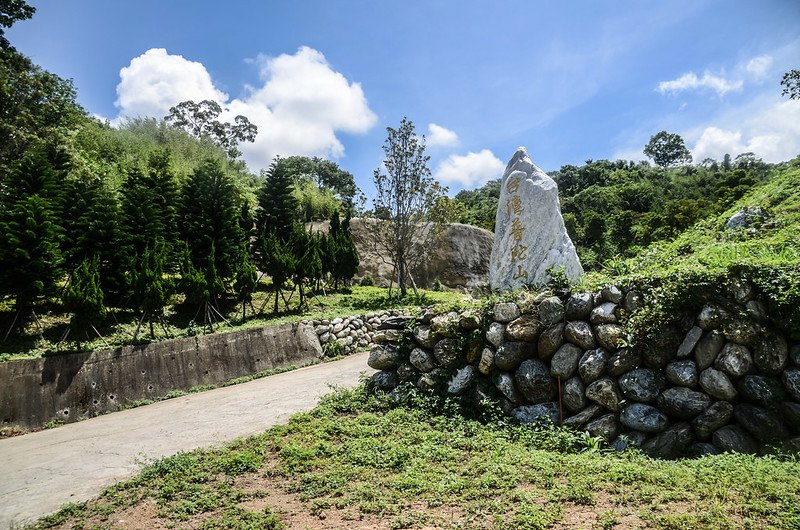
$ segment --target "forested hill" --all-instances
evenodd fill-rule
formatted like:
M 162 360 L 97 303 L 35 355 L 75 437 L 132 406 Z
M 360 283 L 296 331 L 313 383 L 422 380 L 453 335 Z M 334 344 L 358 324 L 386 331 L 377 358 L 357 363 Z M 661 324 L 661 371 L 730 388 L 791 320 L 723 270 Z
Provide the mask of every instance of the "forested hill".
M 549 173 L 558 184 L 564 221 L 586 270 L 599 270 L 609 259 L 633 256 L 654 242 L 672 240 L 700 220 L 723 212 L 749 191 L 792 163 L 773 165 L 765 163 L 750 152 L 733 158 L 726 156 L 723 161 L 705 160 L 702 164 L 668 168 L 624 161 L 590 161 L 580 166 L 568 165 Z M 493 180 L 478 189 L 458 192 L 454 200 L 458 221 L 494 230 L 494 220 L 500 192 L 500 180 Z

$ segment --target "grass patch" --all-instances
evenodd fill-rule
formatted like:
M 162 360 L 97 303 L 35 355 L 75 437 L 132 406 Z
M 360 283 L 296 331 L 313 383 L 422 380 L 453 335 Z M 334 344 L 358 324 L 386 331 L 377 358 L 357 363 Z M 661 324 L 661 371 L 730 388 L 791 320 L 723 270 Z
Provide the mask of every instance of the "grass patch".
M 107 489 L 99 498 L 81 506 L 70 505 L 57 514 L 36 523 L 33 528 L 103 526 L 119 514 L 144 517 L 150 505 L 151 524 L 181 527 L 250 528 L 249 524 L 295 525 L 299 510 L 306 526 L 346 527 L 350 519 L 394 528 L 547 528 L 557 524 L 579 524 L 583 527 L 718 528 L 797 528 L 800 523 L 800 464 L 797 459 L 728 454 L 692 460 L 656 461 L 638 453 L 617 454 L 598 449 L 583 436 L 563 430 L 539 429 L 495 421 L 483 422 L 460 415 L 453 406 L 445 414 L 426 397 L 417 397 L 404 406 L 397 406 L 385 395 L 375 395 L 364 386 L 329 394 L 315 410 L 294 416 L 288 425 L 275 427 L 259 436 L 238 440 L 221 449 L 185 453 L 150 464 L 137 477 Z M 286 502 L 289 497 L 303 509 L 287 512 L 270 504 Z
M 249 310 L 245 320 L 241 320 L 241 306 L 232 305 L 222 312 L 231 325 L 223 324 L 214 325 L 214 332 L 230 332 L 304 320 L 327 319 L 381 309 L 416 308 L 422 305 L 446 303 L 452 304 L 465 296 L 459 293 L 420 290 L 420 297 L 410 295 L 405 298 L 389 297 L 385 288 L 355 286 L 344 292 L 319 293 L 309 299 L 307 307 L 301 309 L 293 305 L 289 311 L 282 311 L 276 314 L 269 312 L 272 306 L 268 302 L 265 313 L 253 315 Z M 68 327 L 70 315 L 57 305 L 47 304 L 37 308 L 37 314 L 42 326 L 41 332 L 34 326 L 29 326 L 24 334 L 14 333 L 4 342 L 0 342 L 0 362 L 82 351 L 90 351 L 133 344 L 132 339 L 140 315 L 132 311 L 115 309 L 105 324 L 98 329 L 104 338 L 95 338 L 81 342 L 79 351 L 73 342 L 62 343 L 59 349 L 58 342 Z M 167 309 L 164 319 L 166 330 L 156 325 L 156 339 L 150 338 L 148 329 L 144 325 L 135 344 L 143 344 L 173 338 L 182 338 L 203 334 L 208 331 L 192 320 L 193 311 L 179 310 L 173 305 Z M 0 302 L 0 329 L 4 335 L 14 316 L 10 301 Z M 269 291 L 269 284 L 263 281 L 254 296 L 253 306 L 258 308 L 274 294 Z

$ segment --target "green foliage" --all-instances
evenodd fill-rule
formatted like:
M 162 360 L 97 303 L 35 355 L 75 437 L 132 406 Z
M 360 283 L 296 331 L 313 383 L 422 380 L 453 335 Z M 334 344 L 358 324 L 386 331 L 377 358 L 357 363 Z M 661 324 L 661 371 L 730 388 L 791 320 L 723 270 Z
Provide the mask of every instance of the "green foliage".
M 172 294 L 172 282 L 164 276 L 164 271 L 166 259 L 166 253 L 164 243 L 157 239 L 153 247 L 147 247 L 143 252 L 133 276 L 133 298 L 144 317 L 149 317 L 150 322 L 162 316 Z M 152 329 L 151 325 L 151 336 L 154 336 Z
M 120 202 L 116 193 L 111 190 L 99 179 L 71 179 L 66 182 L 66 200 L 62 222 L 65 237 L 62 241 L 62 250 L 68 270 L 74 269 L 85 260 L 97 259 L 101 288 L 111 301 L 118 303 L 123 300 L 129 289 L 129 279 L 126 273 L 132 268 L 132 259 L 127 251 L 128 241 L 125 236 Z
M 183 189 L 180 206 L 180 226 L 183 237 L 187 244 L 192 261 L 196 264 L 203 263 L 213 252 L 214 260 L 213 267 L 222 279 L 232 278 L 239 266 L 245 238 L 239 223 L 239 217 L 242 199 L 234 183 L 217 161 L 209 159 L 196 169 Z
M 2 112 L 0 116 L 0 182 L 5 179 L 11 165 L 22 158 L 26 151 L 43 142 L 56 145 L 64 141 L 70 131 L 86 120 L 84 110 L 75 102 L 76 94 L 72 83 L 42 69 L 25 56 L 6 46 L 7 42 L 0 32 L 0 100 L 2 104 Z M 0 19 L 10 24 L 9 11 L 0 11 Z M 11 11 L 15 11 L 20 4 L 16 0 L 12 0 Z
M 459 222 L 474 225 L 485 229 L 494 232 L 497 208 L 499 201 L 501 185 L 499 178 L 488 182 L 480 188 L 473 190 L 462 190 L 455 196 L 455 200 L 463 206 L 455 219 Z
M 302 179 L 296 182 L 293 189 L 293 195 L 298 205 L 300 211 L 299 218 L 304 222 L 319 221 L 330 217 L 334 211 L 341 207 L 341 202 L 330 189 L 320 188 L 311 180 Z
M 335 199 L 338 207 L 352 207 L 354 197 L 359 190 L 355 183 L 353 175 L 343 170 L 335 163 L 318 157 L 292 156 L 278 161 L 284 171 L 291 175 L 295 183 L 296 188 L 306 189 L 309 183 L 314 184 L 321 195 Z M 314 219 L 322 219 L 330 216 L 330 212 L 324 213 L 316 211 Z M 302 200 L 298 196 L 305 215 L 306 209 Z M 307 217 L 306 221 L 313 220 Z
M 406 295 L 411 272 L 427 260 L 443 228 L 441 217 L 434 216 L 436 203 L 448 191 L 432 178 L 428 167 L 429 157 L 425 153 L 425 140 L 416 135 L 414 124 L 404 117 L 398 129 L 387 127 L 387 138 L 383 147 L 385 158 L 382 165 L 386 170 L 385 175 L 379 168 L 374 171 L 373 179 L 377 192 L 374 202 L 376 211 L 385 211 L 388 215 L 387 222 L 375 222 L 376 241 L 384 257 L 395 269 L 398 286 L 402 297 Z
M 199 103 L 189 100 L 170 108 L 169 113 L 163 120 L 199 138 L 208 138 L 223 149 L 232 160 L 241 155 L 238 145 L 242 141 L 253 142 L 257 134 L 257 127 L 244 116 L 238 114 L 234 119 L 234 124 L 217 121 L 223 110 L 218 103 L 210 100 L 204 100 Z
M 65 308 L 72 313 L 70 328 L 78 337 L 87 333 L 90 328 L 97 326 L 106 318 L 106 311 L 103 293 L 101 289 L 98 268 L 98 260 L 95 258 L 91 260 L 83 260 L 73 273 L 72 278 L 62 297 Z
M 227 527 L 246 527 L 255 515 L 244 509 L 255 493 L 248 485 L 268 475 L 270 484 L 301 499 L 322 520 L 333 509 L 365 523 L 401 527 L 414 520 L 424 527 L 483 528 L 545 528 L 577 521 L 588 526 L 610 527 L 614 520 L 631 527 L 683 528 L 794 528 L 799 521 L 796 500 L 800 492 L 800 472 L 797 461 L 749 455 L 727 454 L 691 460 L 657 461 L 634 451 L 620 454 L 596 450 L 596 439 L 563 429 L 537 428 L 505 422 L 481 421 L 461 414 L 457 403 L 421 393 L 411 394 L 402 406 L 387 394 L 371 392 L 366 384 L 327 395 L 316 409 L 296 415 L 287 423 L 254 437 L 238 440 L 225 448 L 178 454 L 150 465 L 132 480 L 113 486 L 83 507 L 70 506 L 38 524 L 40 529 L 55 524 L 70 526 L 82 518 L 96 518 L 102 513 L 116 515 L 144 505 L 156 505 L 158 513 L 152 525 L 197 527 L 202 521 L 227 519 Z
M 686 309 L 696 309 L 733 277 L 743 277 L 757 286 L 769 301 L 771 313 L 781 327 L 796 337 L 800 337 L 800 279 L 797 272 L 800 268 L 800 242 L 797 237 L 800 227 L 800 189 L 797 185 L 800 169 L 796 162 L 776 168 L 765 182 L 755 186 L 738 201 L 718 215 L 706 218 L 676 237 L 672 242 L 655 243 L 628 260 L 616 260 L 605 274 L 590 275 L 587 281 L 595 283 L 610 282 L 638 285 L 647 290 L 652 303 L 629 323 L 636 341 L 654 339 L 660 325 L 672 321 L 675 315 Z M 759 206 L 771 212 L 771 218 L 759 227 L 731 230 L 724 226 L 730 215 L 747 206 Z
M 800 70 L 796 69 L 792 69 L 784 74 L 781 83 L 783 89 L 781 95 L 786 96 L 788 95 L 790 99 L 800 99 Z
M 279 158 L 274 160 L 267 171 L 261 173 L 264 180 L 257 196 L 259 209 L 256 214 L 256 227 L 258 235 L 262 238 L 274 233 L 278 238 L 285 242 L 290 237 L 293 225 L 297 219 L 298 204 L 293 192 L 293 178 Z
M 2 222 L 3 252 L 2 292 L 15 297 L 18 310 L 27 310 L 33 302 L 44 296 L 54 294 L 60 275 L 61 257 L 58 246 L 59 232 L 55 216 L 48 201 L 36 194 L 15 203 Z
M 295 270 L 297 266 L 296 257 L 292 250 L 290 244 L 282 242 L 273 231 L 266 237 L 260 238 L 260 252 L 258 256 L 260 269 L 271 277 L 274 291 L 274 303 L 273 312 L 278 313 L 278 301 L 281 290 L 289 279 L 295 274 Z
M 658 165 L 662 167 L 668 167 L 689 164 L 692 160 L 691 155 L 686 147 L 682 138 L 677 134 L 662 131 L 652 136 L 643 151 L 646 156 L 652 159 Z

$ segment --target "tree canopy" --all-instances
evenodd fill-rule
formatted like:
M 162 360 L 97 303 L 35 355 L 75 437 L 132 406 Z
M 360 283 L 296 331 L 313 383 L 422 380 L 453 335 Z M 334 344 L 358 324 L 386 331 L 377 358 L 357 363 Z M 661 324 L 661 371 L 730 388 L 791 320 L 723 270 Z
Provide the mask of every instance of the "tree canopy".
M 169 114 L 165 117 L 166 121 L 188 132 L 198 138 L 207 137 L 224 149 L 230 158 L 234 159 L 241 155 L 238 145 L 242 141 L 253 142 L 257 134 L 257 126 L 253 124 L 243 115 L 236 115 L 233 124 L 217 120 L 222 113 L 222 108 L 218 103 L 211 100 L 204 100 L 199 103 L 189 100 L 170 108 Z
M 681 136 L 677 134 L 669 133 L 665 131 L 661 131 L 651 137 L 644 149 L 644 154 L 651 159 L 658 165 L 662 167 L 669 167 L 683 165 L 691 163 L 692 159 L 691 155 L 685 145 Z

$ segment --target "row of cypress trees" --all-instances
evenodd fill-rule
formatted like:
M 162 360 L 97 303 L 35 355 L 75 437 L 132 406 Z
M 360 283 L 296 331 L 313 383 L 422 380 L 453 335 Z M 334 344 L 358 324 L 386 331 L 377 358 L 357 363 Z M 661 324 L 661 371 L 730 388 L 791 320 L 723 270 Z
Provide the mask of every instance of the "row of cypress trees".
M 296 201 L 292 195 L 292 177 L 273 163 L 258 194 L 256 215 L 219 160 L 208 159 L 198 166 L 182 186 L 171 168 L 168 150 L 155 151 L 143 165 L 131 165 L 118 192 L 102 179 L 78 179 L 70 176 L 70 158 L 58 148 L 42 147 L 28 151 L 8 173 L 0 188 L 0 296 L 14 299 L 15 311 L 9 332 L 32 321 L 41 327 L 36 310 L 45 301 L 58 303 L 73 315 L 68 331 L 75 339 L 95 331 L 106 317 L 107 307 L 136 308 L 140 314 L 136 334 L 143 323 L 148 322 L 151 336 L 155 335 L 154 325 L 164 325 L 164 311 L 178 293 L 183 294 L 183 308 L 209 324 L 224 318 L 223 304 L 241 303 L 243 320 L 258 284 L 258 269 L 272 277 L 274 292 L 273 310 L 278 312 L 278 301 L 286 289 L 299 290 L 301 306 L 305 301 L 308 287 L 319 287 L 325 278 L 337 285 L 351 279 L 358 266 L 358 257 L 349 229 L 349 213 L 342 224 L 336 212 L 329 235 L 308 233 L 298 221 Z

